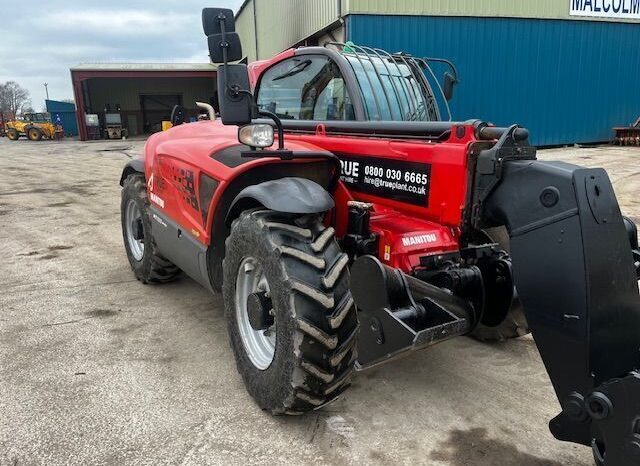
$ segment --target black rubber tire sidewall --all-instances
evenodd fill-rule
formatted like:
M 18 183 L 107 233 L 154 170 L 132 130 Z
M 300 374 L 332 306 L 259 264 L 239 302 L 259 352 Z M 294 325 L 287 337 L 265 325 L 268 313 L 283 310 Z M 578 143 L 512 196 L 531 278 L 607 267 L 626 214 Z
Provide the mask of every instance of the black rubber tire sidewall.
M 127 238 L 127 231 L 129 227 L 126 221 L 126 210 L 130 201 L 134 201 L 141 213 L 144 238 L 147 242 L 152 236 L 152 229 L 150 217 L 148 211 L 148 203 L 146 200 L 146 193 L 140 192 L 145 186 L 145 182 L 143 177 L 139 175 L 131 175 L 124 181 L 121 202 L 121 221 L 123 238 L 126 252 L 131 267 L 137 278 L 147 284 L 151 269 L 151 248 L 145 244 L 142 260 L 138 261 L 134 256 L 130 248 Z
M 225 311 L 230 339 L 236 359 L 238 369 L 250 394 L 262 408 L 274 412 L 287 402 L 286 398 L 292 395 L 289 381 L 295 368 L 295 361 L 288 356 L 294 352 L 292 337 L 295 333 L 294 321 L 283 314 L 289 311 L 290 306 L 289 301 L 290 295 L 283 285 L 287 277 L 275 251 L 269 249 L 269 244 L 263 240 L 263 233 L 257 228 L 250 228 L 256 224 L 240 225 L 234 231 L 234 240 L 226 252 L 225 261 L 225 277 L 223 283 L 223 291 L 225 303 Z M 249 255 L 258 260 L 262 266 L 269 285 L 277 324 L 276 329 L 276 346 L 274 358 L 270 366 L 264 370 L 258 369 L 250 360 L 239 332 L 235 308 L 235 291 L 237 280 L 237 272 L 243 259 Z
M 43 135 L 42 131 L 38 128 L 29 128 L 27 131 L 27 136 L 29 140 L 34 141 L 39 141 L 42 139 Z M 33 133 L 34 134 L 36 135 L 35 139 L 31 137 Z
M 481 323 L 474 330 L 470 336 L 480 341 L 487 342 L 503 341 L 524 336 L 530 333 L 529 326 L 521 303 L 516 294 L 511 308 L 502 322 L 496 326 L 486 326 Z M 506 228 L 502 227 L 489 229 L 485 232 L 490 239 L 498 243 L 506 253 L 510 253 L 510 239 Z
M 348 257 L 336 242 L 334 229 L 323 225 L 319 216 L 294 216 L 262 210 L 243 212 L 232 226 L 231 233 L 226 242 L 226 256 L 223 262 L 223 294 L 230 338 L 238 369 L 249 392 L 260 407 L 274 414 L 299 414 L 319 407 L 336 399 L 350 385 L 357 353 L 358 319 L 349 287 Z M 238 271 L 243 259 L 249 255 L 260 261 L 269 283 L 276 320 L 276 344 L 274 358 L 270 366 L 264 370 L 257 369 L 248 356 L 238 329 L 235 300 Z

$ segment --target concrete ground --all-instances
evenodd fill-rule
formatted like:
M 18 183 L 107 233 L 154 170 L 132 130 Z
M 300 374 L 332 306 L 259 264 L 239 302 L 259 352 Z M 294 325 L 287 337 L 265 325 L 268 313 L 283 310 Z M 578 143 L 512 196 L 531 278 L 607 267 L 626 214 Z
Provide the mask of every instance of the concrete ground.
M 145 286 L 134 280 L 123 249 L 120 229 L 118 180 L 123 163 L 141 152 L 142 142 L 12 142 L 0 138 L 0 243 L 4 255 L 0 271 L 0 465 L 47 464 L 135 465 L 274 464 L 417 464 L 463 466 L 584 466 L 593 464 L 589 449 L 554 441 L 546 424 L 560 410 L 533 341 L 529 338 L 488 346 L 463 337 L 357 376 L 351 389 L 335 404 L 306 416 L 275 418 L 260 411 L 245 392 L 228 344 L 221 298 L 210 294 L 187 278 L 165 286 Z M 640 149 L 603 147 L 587 149 L 565 149 L 542 152 L 540 157 L 608 168 L 624 211 L 640 221 Z

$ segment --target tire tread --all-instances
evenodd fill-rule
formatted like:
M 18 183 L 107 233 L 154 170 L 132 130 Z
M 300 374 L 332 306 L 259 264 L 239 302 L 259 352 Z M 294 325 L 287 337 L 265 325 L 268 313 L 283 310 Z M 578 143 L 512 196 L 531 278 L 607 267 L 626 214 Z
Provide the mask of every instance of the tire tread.
M 274 251 L 282 266 L 286 277 L 282 285 L 288 294 L 291 305 L 290 313 L 293 317 L 292 341 L 296 342 L 293 354 L 288 355 L 292 360 L 293 367 L 288 396 L 282 396 L 279 406 L 262 407 L 274 414 L 288 414 L 295 415 L 321 407 L 331 402 L 344 392 L 349 385 L 353 374 L 357 347 L 358 325 L 353 299 L 349 290 L 348 256 L 342 252 L 335 240 L 334 228 L 323 226 L 319 216 L 290 216 L 264 210 L 244 211 L 232 224 L 231 233 L 226 241 L 228 249 L 236 242 L 234 231 L 238 229 L 246 232 L 252 224 L 260 233 L 260 237 L 255 239 Z M 241 365 L 241 360 L 236 353 L 236 361 L 249 389 L 252 381 L 247 379 Z M 228 269 L 225 257 L 225 281 L 234 272 Z M 230 306 L 225 297 L 225 305 Z M 232 295 L 229 288 L 227 295 Z

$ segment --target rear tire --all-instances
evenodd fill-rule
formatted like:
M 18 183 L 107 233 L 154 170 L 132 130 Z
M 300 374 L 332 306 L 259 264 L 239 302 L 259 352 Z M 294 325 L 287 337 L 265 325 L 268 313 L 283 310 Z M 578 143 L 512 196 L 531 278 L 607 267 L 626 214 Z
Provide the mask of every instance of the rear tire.
M 9 129 L 6 134 L 9 140 L 16 141 L 19 139 L 19 134 L 17 130 L 13 129 Z
M 525 315 L 523 307 L 516 293 L 511 306 L 504 320 L 496 326 L 490 326 L 479 324 L 470 336 L 480 341 L 487 342 L 503 341 L 524 336 L 530 333 L 530 329 Z M 490 239 L 500 245 L 505 252 L 510 253 L 510 241 L 508 233 L 504 227 L 490 229 L 485 232 Z
M 526 317 L 517 297 L 514 304 L 504 320 L 498 326 L 491 327 L 481 324 L 472 332 L 471 336 L 476 339 L 483 342 L 489 342 L 504 341 L 510 339 L 518 338 L 530 334 L 530 329 Z
M 121 219 L 124 243 L 128 259 L 136 278 L 145 284 L 152 283 L 165 283 L 174 280 L 180 273 L 180 269 L 160 255 L 153 240 L 151 220 L 149 213 L 150 204 L 147 195 L 145 179 L 143 175 L 137 174 L 128 176 L 123 184 L 121 203 Z M 133 218 L 126 213 L 137 212 L 137 216 Z M 141 232 L 142 238 L 137 242 L 133 240 L 138 236 Z M 142 232 L 132 231 L 136 228 Z M 137 222 L 134 218 L 140 218 Z
M 42 140 L 43 136 L 43 132 L 38 128 L 36 127 L 32 127 L 27 130 L 27 136 L 29 140 L 34 141 L 38 141 Z
M 226 256 L 223 262 L 223 294 L 230 341 L 239 371 L 250 394 L 261 408 L 274 414 L 298 414 L 320 407 L 335 399 L 349 386 L 356 358 L 358 324 L 355 309 L 349 288 L 348 256 L 343 253 L 335 240 L 333 228 L 325 228 L 318 216 L 293 216 L 263 211 L 245 211 L 234 223 L 226 243 Z M 248 260 L 259 265 L 268 284 L 269 300 L 264 309 L 270 308 L 273 325 L 266 330 L 275 333 L 272 360 L 254 362 L 256 358 L 247 334 L 265 332 L 251 327 L 247 330 L 243 312 L 248 312 L 242 302 L 245 278 L 241 274 L 255 272 L 245 269 Z

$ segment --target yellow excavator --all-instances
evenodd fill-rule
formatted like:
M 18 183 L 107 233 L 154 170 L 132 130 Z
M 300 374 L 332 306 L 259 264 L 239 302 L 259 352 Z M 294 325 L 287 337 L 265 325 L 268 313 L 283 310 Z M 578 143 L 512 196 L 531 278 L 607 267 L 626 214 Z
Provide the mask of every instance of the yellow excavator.
M 5 123 L 6 134 L 9 139 L 15 141 L 19 139 L 22 134 L 32 141 L 39 141 L 43 139 L 58 139 L 62 133 L 61 128 L 59 129 L 51 122 L 49 113 L 25 113 L 21 119 L 15 119 Z

